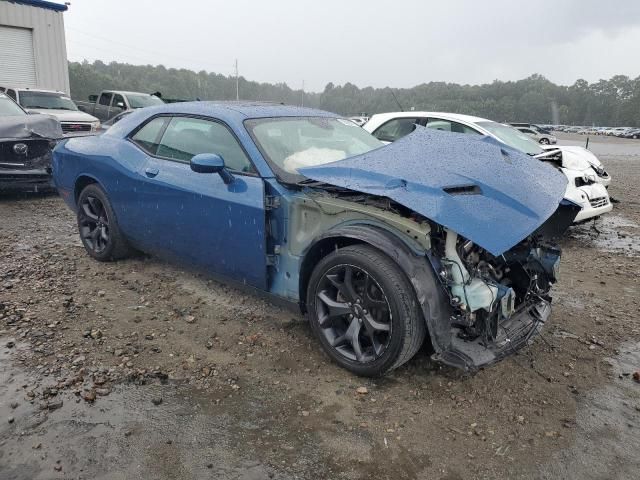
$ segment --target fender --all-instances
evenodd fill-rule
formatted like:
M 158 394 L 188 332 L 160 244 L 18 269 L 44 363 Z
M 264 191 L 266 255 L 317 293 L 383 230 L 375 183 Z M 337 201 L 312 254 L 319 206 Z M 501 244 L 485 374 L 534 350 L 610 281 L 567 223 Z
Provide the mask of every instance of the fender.
M 421 309 L 434 350 L 438 353 L 449 350 L 451 341 L 450 320 L 452 311 L 446 295 L 427 256 L 427 252 L 422 249 L 414 243 L 403 239 L 398 235 L 381 228 L 369 225 L 356 224 L 337 227 L 328 231 L 311 244 L 304 256 L 320 243 L 328 240 L 335 239 L 337 245 L 357 243 L 366 243 L 378 249 L 394 260 L 410 281 Z M 303 261 L 300 276 L 301 280 L 300 293 L 301 298 L 305 298 L 306 286 L 303 282 L 305 278 L 303 271 L 305 266 Z

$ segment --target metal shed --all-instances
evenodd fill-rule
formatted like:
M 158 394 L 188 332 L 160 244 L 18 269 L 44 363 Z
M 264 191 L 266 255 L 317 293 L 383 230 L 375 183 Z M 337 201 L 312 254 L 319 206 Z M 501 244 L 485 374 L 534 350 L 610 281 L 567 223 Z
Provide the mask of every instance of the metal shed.
M 63 91 L 69 94 L 69 79 L 63 13 L 67 9 L 67 5 L 41 0 L 0 0 L 0 85 L 19 87 L 33 87 Z

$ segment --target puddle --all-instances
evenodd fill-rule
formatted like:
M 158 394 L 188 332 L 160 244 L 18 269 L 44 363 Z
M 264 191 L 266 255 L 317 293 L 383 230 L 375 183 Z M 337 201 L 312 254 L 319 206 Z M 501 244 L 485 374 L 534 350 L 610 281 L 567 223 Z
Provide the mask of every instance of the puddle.
M 38 382 L 11 362 L 24 346 L 18 344 L 10 350 L 5 347 L 9 339 L 0 337 L 0 477 L 4 480 L 47 480 L 57 478 L 127 479 L 136 478 L 184 479 L 188 478 L 267 479 L 313 478 L 304 474 L 314 472 L 321 478 L 330 478 L 331 467 L 316 449 L 317 443 L 307 433 L 293 434 L 262 413 L 267 410 L 260 399 L 250 398 L 224 397 L 221 402 L 191 387 L 178 383 L 116 386 L 108 396 L 99 397 L 94 404 L 87 404 L 71 393 L 60 393 L 54 399 L 63 401 L 62 407 L 51 411 L 41 410 L 39 400 L 30 401 L 26 394 L 38 383 L 38 390 L 55 383 L 53 378 Z M 155 405 L 151 400 L 162 397 L 161 405 Z
M 640 256 L 640 226 L 620 215 L 606 215 L 593 222 L 589 222 L 584 224 L 571 227 L 568 233 L 569 237 L 574 239 L 586 246 L 590 246 L 606 252 L 617 253 L 622 253 L 628 256 Z
M 603 388 L 590 392 L 578 400 L 576 419 L 575 439 L 572 447 L 558 452 L 546 465 L 541 465 L 540 478 L 548 479 L 573 478 L 587 480 L 605 479 L 616 480 L 636 479 L 640 470 L 640 401 L 640 384 L 632 379 L 631 374 L 640 368 L 640 344 L 626 344 L 620 349 L 620 353 L 616 358 L 607 360 L 612 365 L 615 380 Z

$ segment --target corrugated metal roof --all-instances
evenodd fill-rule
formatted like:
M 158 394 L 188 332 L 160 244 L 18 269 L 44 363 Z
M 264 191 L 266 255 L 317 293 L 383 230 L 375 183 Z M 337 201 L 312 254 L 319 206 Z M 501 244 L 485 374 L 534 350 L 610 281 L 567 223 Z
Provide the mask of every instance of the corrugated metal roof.
M 56 11 L 62 12 L 68 9 L 67 5 L 52 2 L 43 0 L 8 0 L 12 3 L 15 3 L 27 5 Z

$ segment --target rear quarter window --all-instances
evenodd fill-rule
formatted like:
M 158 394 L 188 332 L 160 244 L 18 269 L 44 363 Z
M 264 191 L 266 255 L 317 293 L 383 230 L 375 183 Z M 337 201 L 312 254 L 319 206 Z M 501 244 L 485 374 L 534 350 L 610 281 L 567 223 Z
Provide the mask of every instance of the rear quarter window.
M 157 151 L 164 128 L 169 120 L 169 117 L 157 117 L 147 123 L 131 136 L 131 141 L 150 154 L 155 155 Z

